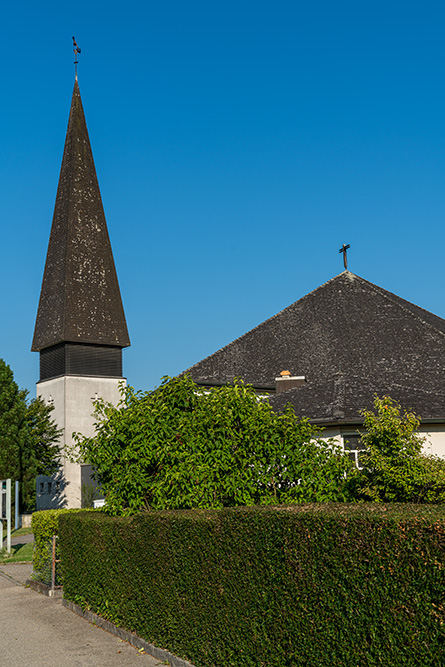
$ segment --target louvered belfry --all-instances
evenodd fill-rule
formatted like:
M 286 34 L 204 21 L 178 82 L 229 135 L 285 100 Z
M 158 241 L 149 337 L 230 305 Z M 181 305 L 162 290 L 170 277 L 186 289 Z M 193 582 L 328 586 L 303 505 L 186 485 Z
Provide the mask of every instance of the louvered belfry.
M 77 79 L 76 77 L 73 93 L 57 194 L 33 341 L 31 350 L 40 352 L 40 381 L 63 375 L 81 375 L 101 377 L 122 377 L 122 348 L 129 346 L 130 342 L 102 202 Z

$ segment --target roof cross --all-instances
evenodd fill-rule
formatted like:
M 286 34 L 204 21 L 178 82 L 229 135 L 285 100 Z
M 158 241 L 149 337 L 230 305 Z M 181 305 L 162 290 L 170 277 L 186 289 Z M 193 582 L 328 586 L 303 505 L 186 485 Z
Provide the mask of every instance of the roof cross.
M 350 244 L 343 244 L 339 251 L 339 253 L 343 253 L 343 257 L 344 267 L 346 271 L 347 269 L 347 251 L 350 247 Z
M 74 35 L 72 38 L 73 42 L 73 49 L 75 56 L 75 62 L 74 60 L 75 68 L 75 76 L 77 80 L 77 72 L 78 56 L 81 52 L 81 50 L 78 46 L 76 42 Z

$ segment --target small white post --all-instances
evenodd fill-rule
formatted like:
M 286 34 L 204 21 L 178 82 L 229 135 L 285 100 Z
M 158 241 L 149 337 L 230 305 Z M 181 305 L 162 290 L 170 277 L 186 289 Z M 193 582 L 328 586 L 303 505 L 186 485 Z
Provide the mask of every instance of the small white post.
M 15 480 L 15 528 L 13 529 L 17 530 L 19 527 L 19 482 Z
M 10 553 L 11 551 L 11 479 L 6 479 L 6 511 L 7 533 L 7 552 Z
M 52 568 L 51 585 L 51 589 L 53 596 L 54 594 L 55 589 L 56 567 L 56 535 L 53 535 L 52 540 Z

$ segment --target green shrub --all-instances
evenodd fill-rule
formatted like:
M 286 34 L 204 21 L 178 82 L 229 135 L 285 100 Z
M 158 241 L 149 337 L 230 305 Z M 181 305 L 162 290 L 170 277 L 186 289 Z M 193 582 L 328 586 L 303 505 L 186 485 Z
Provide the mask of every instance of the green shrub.
M 136 394 L 132 388 L 125 388 L 121 405 L 117 407 L 96 400 L 96 435 L 91 438 L 79 437 L 77 442 L 81 460 L 87 460 L 93 465 L 107 501 L 107 511 L 111 514 L 129 514 L 145 509 L 220 508 L 230 506 L 295 502 L 345 500 L 345 473 L 350 467 L 350 462 L 332 441 L 328 443 L 320 439 L 320 431 L 305 419 L 298 419 L 290 408 L 282 414 L 275 414 L 267 401 L 260 401 L 253 388 L 237 381 L 234 385 L 203 390 L 187 377 L 166 380 L 156 391 Z
M 70 514 L 60 518 L 60 544 L 64 567 L 64 596 L 200 667 L 375 667 L 441 667 L 445 662 L 444 638 L 445 542 L 445 513 L 443 507 L 418 505 L 324 504 L 206 510 L 149 512 L 131 517 L 112 517 L 101 514 Z
M 402 412 L 401 407 L 387 395 L 381 398 L 376 397 L 374 403 L 374 412 L 367 410 L 363 411 L 365 431 L 361 439 L 366 449 L 361 458 L 362 470 L 349 475 L 348 483 L 352 496 L 360 499 L 381 502 L 408 502 L 441 503 L 445 502 L 445 459 L 426 455 L 421 451 L 426 439 L 417 433 L 420 423 L 419 419 L 413 412 L 407 411 Z

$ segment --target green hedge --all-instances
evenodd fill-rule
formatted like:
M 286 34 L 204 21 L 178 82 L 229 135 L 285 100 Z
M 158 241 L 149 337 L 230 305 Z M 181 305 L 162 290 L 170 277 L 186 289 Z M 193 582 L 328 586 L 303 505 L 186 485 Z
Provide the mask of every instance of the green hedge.
M 125 518 L 93 514 L 66 514 L 60 517 L 59 535 L 64 571 L 64 596 L 150 641 L 194 663 L 198 667 L 296 667 L 431 666 L 445 665 L 444 633 L 445 551 L 445 509 L 437 506 L 321 505 L 283 507 L 241 508 L 213 511 L 158 511 Z
M 59 520 L 60 516 L 67 513 L 91 511 L 92 510 L 68 509 L 60 508 L 62 509 L 45 510 L 34 512 L 32 516 L 31 529 L 34 536 L 33 567 L 34 572 L 39 572 L 47 565 L 48 555 L 48 546 L 50 543 L 53 535 L 58 535 L 59 529 Z

